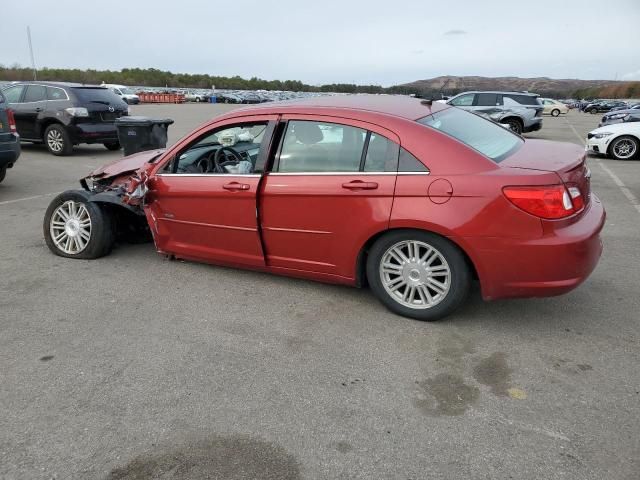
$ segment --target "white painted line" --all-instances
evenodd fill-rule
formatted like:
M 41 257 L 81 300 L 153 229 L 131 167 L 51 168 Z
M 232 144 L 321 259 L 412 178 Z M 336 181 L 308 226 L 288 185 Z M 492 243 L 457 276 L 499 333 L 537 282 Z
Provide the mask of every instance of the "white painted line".
M 6 205 L 20 202 L 42 198 L 49 196 L 55 195 L 60 192 L 57 192 L 53 193 L 49 193 L 33 196 L 16 199 L 12 200 L 4 201 L 0 201 L 0 205 Z
M 628 199 L 633 207 L 640 213 L 640 202 L 631 191 L 621 180 L 615 173 L 606 166 L 604 164 L 600 159 L 594 157 L 590 157 L 605 171 L 619 188 L 627 199 Z M 572 130 L 578 139 L 582 142 L 584 140 L 578 133 L 572 124 L 571 125 L 565 116 L 565 120 Z

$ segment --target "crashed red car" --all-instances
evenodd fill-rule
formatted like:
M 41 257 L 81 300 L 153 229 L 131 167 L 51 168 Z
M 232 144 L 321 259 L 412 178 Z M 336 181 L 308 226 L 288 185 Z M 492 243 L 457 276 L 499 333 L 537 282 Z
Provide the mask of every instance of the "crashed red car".
M 590 174 L 583 149 L 571 144 L 525 139 L 479 116 L 442 104 L 394 96 L 334 96 L 236 110 L 210 121 L 166 150 L 139 153 L 102 168 L 80 181 L 84 189 L 65 192 L 52 201 L 44 219 L 44 232 L 48 246 L 56 254 L 72 258 L 94 258 L 108 254 L 118 237 L 142 238 L 150 234 L 159 253 L 170 256 L 354 286 L 368 285 L 382 303 L 394 312 L 417 319 L 434 320 L 450 313 L 464 301 L 473 280 L 477 278 L 484 299 L 556 295 L 568 292 L 584 281 L 596 266 L 602 251 L 599 235 L 605 220 L 603 205 L 590 189 Z

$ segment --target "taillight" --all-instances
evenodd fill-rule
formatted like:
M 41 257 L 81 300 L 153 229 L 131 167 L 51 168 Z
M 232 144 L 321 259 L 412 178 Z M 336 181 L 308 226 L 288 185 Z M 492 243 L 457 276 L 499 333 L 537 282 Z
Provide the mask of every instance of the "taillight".
M 503 192 L 507 199 L 516 206 L 526 212 L 541 218 L 548 219 L 559 219 L 567 217 L 581 210 L 584 206 L 584 201 L 578 187 L 569 187 L 568 189 L 563 185 L 548 185 L 546 186 L 511 186 L 503 188 Z
M 7 112 L 8 121 L 10 132 L 15 133 L 17 132 L 14 115 L 12 110 L 7 108 L 6 112 Z

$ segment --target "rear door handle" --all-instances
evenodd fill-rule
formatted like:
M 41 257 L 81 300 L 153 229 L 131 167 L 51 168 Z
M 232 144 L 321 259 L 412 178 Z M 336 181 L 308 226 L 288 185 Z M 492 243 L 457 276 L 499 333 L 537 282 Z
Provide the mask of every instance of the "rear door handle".
M 38 107 L 34 110 L 37 112 L 42 112 L 43 110 L 43 108 Z
M 374 182 L 365 182 L 358 180 L 354 180 L 354 181 L 342 184 L 342 188 L 353 190 L 373 190 L 378 188 L 378 183 Z
M 250 185 L 237 182 L 231 182 L 224 185 L 223 186 L 224 190 L 235 191 L 241 191 L 248 190 L 250 189 Z

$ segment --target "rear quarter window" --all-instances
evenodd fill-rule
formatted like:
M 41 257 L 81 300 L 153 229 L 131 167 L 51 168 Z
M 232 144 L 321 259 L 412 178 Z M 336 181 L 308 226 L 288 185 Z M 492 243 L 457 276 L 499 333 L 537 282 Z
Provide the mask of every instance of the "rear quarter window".
M 522 105 L 527 105 L 532 106 L 539 105 L 538 97 L 530 95 L 507 94 L 503 94 L 504 97 L 509 98 L 515 101 Z

